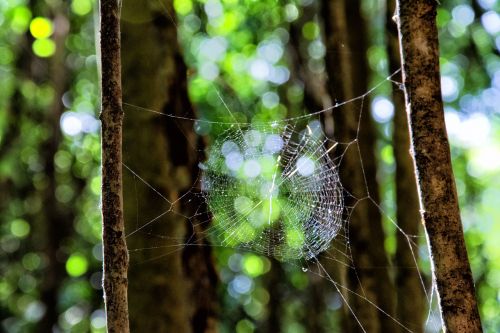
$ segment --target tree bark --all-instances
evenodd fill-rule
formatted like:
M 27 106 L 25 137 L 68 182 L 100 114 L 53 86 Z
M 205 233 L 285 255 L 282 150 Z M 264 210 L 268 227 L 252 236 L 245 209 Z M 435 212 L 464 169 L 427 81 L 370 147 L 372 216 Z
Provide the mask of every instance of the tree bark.
M 204 158 L 198 154 L 204 150 L 202 139 L 195 134 L 192 121 L 180 121 L 135 107 L 126 107 L 124 139 L 125 164 L 140 176 L 142 181 L 129 172 L 124 174 L 125 203 L 125 218 L 127 229 L 135 233 L 126 238 L 132 253 L 129 274 L 130 322 L 132 332 L 182 332 L 207 333 L 216 331 L 217 294 L 216 287 L 218 279 L 209 246 L 203 232 L 209 217 L 199 213 L 207 211 L 201 198 L 188 192 L 199 185 L 195 183 L 198 170 L 198 162 Z M 140 5 L 132 0 L 123 2 L 122 23 L 122 48 L 123 90 L 124 100 L 128 103 L 175 116 L 196 117 L 187 95 L 187 71 L 177 39 L 177 31 L 175 23 L 168 13 L 174 13 L 172 1 L 150 2 Z M 159 219 L 145 228 L 138 229 L 144 224 L 163 214 Z M 185 195 L 189 200 L 179 199 Z M 150 185 L 155 191 L 141 181 Z
M 428 240 L 432 263 L 433 275 L 436 284 L 444 331 L 449 332 L 481 332 L 482 328 L 478 310 L 473 279 L 467 255 L 462 227 L 455 183 L 453 175 L 449 145 L 445 125 L 440 83 L 438 34 L 435 20 L 437 8 L 437 0 L 398 0 L 397 17 L 402 59 L 406 106 L 410 130 L 413 157 L 420 199 L 420 211 Z
M 366 100 L 362 105 L 359 101 L 349 103 L 333 111 L 335 139 L 343 143 L 351 143 L 343 156 L 340 171 L 342 184 L 351 195 L 346 195 L 345 202 L 347 207 L 355 206 L 350 216 L 348 226 L 348 237 L 354 269 L 348 269 L 347 274 L 348 288 L 362 297 L 347 292 L 349 305 L 352 309 L 349 332 L 359 331 L 360 324 L 366 332 L 393 332 L 397 329 L 394 320 L 376 308 L 371 302 L 379 306 L 392 317 L 394 313 L 394 301 L 392 287 L 387 269 L 389 265 L 383 246 L 384 238 L 380 213 L 370 200 L 378 201 L 378 185 L 376 181 L 376 165 L 374 153 L 375 136 L 367 108 Z M 335 102 L 347 101 L 366 92 L 368 71 L 366 63 L 366 51 L 362 35 L 364 26 L 359 11 L 359 2 L 339 1 L 324 1 L 323 19 L 325 27 L 325 44 L 328 51 L 326 58 L 330 95 Z M 348 28 L 347 21 L 354 22 L 358 25 L 359 34 Z M 361 129 L 358 134 L 358 121 Z M 363 161 L 359 158 L 361 153 Z
M 127 284 L 128 254 L 125 237 L 123 214 L 122 179 L 122 123 L 123 119 L 121 79 L 120 40 L 120 0 L 100 0 L 100 39 L 101 61 L 101 114 L 102 166 L 102 206 L 103 228 L 103 283 L 108 332 L 129 332 L 127 292 Z
M 396 215 L 398 225 L 404 233 L 396 230 L 396 251 L 394 260 L 396 269 L 397 307 L 398 318 L 403 324 L 414 332 L 423 332 L 424 299 L 423 288 L 417 264 L 418 260 L 418 248 L 412 249 L 407 235 L 418 235 L 420 222 L 419 203 L 418 195 L 414 173 L 414 167 L 409 149 L 410 145 L 408 123 L 406 117 L 404 95 L 403 91 L 393 85 L 392 95 L 395 111 L 393 122 L 393 146 L 396 169 L 395 174 L 395 186 L 397 210 Z M 396 0 L 388 0 L 386 8 L 386 39 L 390 73 L 395 73 L 400 67 L 399 42 L 396 22 L 392 19 L 395 12 Z M 401 76 L 399 75 L 393 79 L 400 80 Z

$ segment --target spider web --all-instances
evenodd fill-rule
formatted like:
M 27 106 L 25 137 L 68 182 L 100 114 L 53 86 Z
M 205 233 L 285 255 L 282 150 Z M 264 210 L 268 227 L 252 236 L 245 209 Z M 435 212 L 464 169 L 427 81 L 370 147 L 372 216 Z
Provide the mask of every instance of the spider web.
M 177 215 L 193 224 L 203 225 L 203 236 L 209 240 L 208 246 L 247 251 L 277 259 L 301 270 L 305 274 L 311 274 L 325 279 L 331 283 L 345 306 L 350 312 L 362 332 L 366 331 L 349 302 L 348 297 L 359 298 L 389 318 L 404 331 L 413 332 L 406 325 L 388 313 L 365 295 L 361 285 L 361 293 L 350 289 L 338 280 L 326 266 L 325 261 L 356 271 L 357 265 L 353 258 L 349 240 L 349 223 L 352 213 L 361 202 L 366 201 L 375 206 L 399 233 L 403 234 L 413 255 L 415 266 L 409 267 L 418 271 L 429 309 L 426 331 L 437 332 L 441 329 L 439 315 L 432 303 L 434 286 L 428 290 L 418 264 L 414 251 L 419 251 L 422 257 L 428 256 L 418 242 L 422 236 L 406 234 L 397 224 L 371 196 L 365 179 L 366 194 L 360 197 L 348 192 L 341 184 L 339 174 L 343 157 L 350 148 L 359 152 L 358 139 L 360 127 L 353 141 L 339 142 L 326 136 L 317 116 L 337 109 L 347 104 L 358 102 L 362 105 L 367 97 L 388 81 L 399 86 L 392 78 L 400 71 L 392 74 L 363 95 L 313 113 L 275 121 L 254 123 L 221 121 L 203 120 L 173 115 L 125 103 L 125 112 L 149 112 L 170 118 L 174 121 L 188 121 L 197 124 L 204 122 L 221 126 L 225 129 L 206 150 L 207 159 L 199 162 L 199 173 L 190 191 L 173 202 L 141 177 L 140 172 L 133 170 L 124 164 L 125 168 L 144 185 L 156 193 L 160 199 L 168 203 L 168 209 L 150 220 L 139 223 L 138 227 L 128 234 L 126 238 L 152 236 L 162 244 L 145 248 L 129 249 L 131 254 L 152 250 L 165 249 L 164 253 L 148 260 L 157 260 L 181 250 L 187 246 L 201 246 L 197 240 L 156 234 L 147 229 L 169 214 Z M 204 202 L 193 216 L 186 216 L 175 209 L 183 202 L 191 202 L 194 197 Z M 232 114 L 222 96 L 218 93 L 222 105 Z M 361 169 L 365 178 L 361 155 L 359 155 Z M 350 198 L 351 206 L 345 204 L 345 198 Z M 359 107 L 358 125 L 363 107 Z M 200 221 L 201 216 L 212 217 Z
M 328 248 L 342 226 L 342 216 L 343 208 L 342 191 L 336 167 L 328 154 L 337 144 L 326 149 L 319 122 L 313 122 L 300 132 L 294 131 L 294 125 L 287 125 L 283 128 L 277 123 L 250 126 L 245 129 L 239 127 L 235 129 L 231 128 L 217 139 L 210 149 L 206 163 L 200 164 L 203 174 L 201 180 L 203 194 L 213 217 L 214 228 L 219 230 L 212 241 L 226 246 L 246 249 L 284 261 L 300 258 L 311 259 Z
M 140 171 L 123 165 L 140 183 L 156 193 L 159 200 L 167 202 L 167 209 L 153 218 L 142 222 L 139 215 L 137 229 L 129 231 L 128 237 L 153 237 L 150 247 L 129 249 L 131 254 L 153 250 L 162 250 L 161 255 L 148 259 L 154 261 L 179 251 L 188 246 L 203 246 L 195 239 L 178 238 L 156 233 L 152 227 L 168 215 L 175 215 L 193 225 L 203 225 L 201 236 L 209 239 L 208 246 L 247 251 L 273 258 L 286 263 L 305 274 L 315 275 L 329 282 L 362 331 L 367 332 L 351 305 L 350 297 L 358 298 L 389 318 L 404 331 L 413 332 L 408 326 L 387 312 L 366 295 L 361 284 L 361 291 L 349 289 L 329 268 L 332 264 L 351 269 L 357 274 L 357 264 L 354 260 L 349 242 L 349 223 L 352 213 L 360 203 L 366 201 L 375 206 L 392 225 L 396 231 L 404 236 L 412 253 L 416 251 L 422 252 L 421 236 L 407 234 L 369 193 L 358 141 L 364 100 L 389 81 L 399 87 L 401 83 L 393 80 L 398 70 L 363 94 L 354 98 L 308 114 L 267 122 L 256 122 L 250 123 L 238 121 L 220 92 L 214 87 L 221 105 L 231 116 L 233 122 L 190 118 L 169 114 L 124 102 L 125 112 L 151 112 L 176 122 L 191 122 L 193 127 L 202 124 L 216 125 L 223 129 L 204 153 L 208 157 L 199 163 L 199 173 L 190 190 L 175 200 L 171 200 L 141 177 Z M 344 112 L 341 107 L 352 103 L 360 103 L 357 116 L 358 127 L 355 138 L 348 142 L 340 142 L 326 135 L 318 118 L 336 112 Z M 350 193 L 342 186 L 339 176 L 343 158 L 349 149 L 357 150 L 366 188 L 364 195 Z M 434 286 L 428 289 L 415 255 L 415 266 L 410 268 L 418 271 L 429 310 L 427 329 L 430 333 L 440 331 L 440 322 L 432 303 Z M 186 216 L 175 207 L 196 200 L 204 202 L 192 216 Z M 427 253 L 421 253 L 421 257 L 427 257 Z

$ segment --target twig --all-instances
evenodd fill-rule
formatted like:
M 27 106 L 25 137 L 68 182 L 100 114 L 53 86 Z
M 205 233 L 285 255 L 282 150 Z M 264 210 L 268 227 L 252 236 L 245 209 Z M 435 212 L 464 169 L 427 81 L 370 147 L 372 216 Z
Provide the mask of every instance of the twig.
M 102 195 L 103 239 L 103 277 L 104 297 L 108 332 L 129 333 L 127 290 L 128 282 L 127 280 L 128 254 L 125 239 L 123 212 L 122 181 L 122 123 L 123 119 L 122 98 L 120 48 L 120 12 L 121 2 L 117 0 L 100 0 L 100 42 L 102 75 L 101 80 L 101 103 L 102 167 Z

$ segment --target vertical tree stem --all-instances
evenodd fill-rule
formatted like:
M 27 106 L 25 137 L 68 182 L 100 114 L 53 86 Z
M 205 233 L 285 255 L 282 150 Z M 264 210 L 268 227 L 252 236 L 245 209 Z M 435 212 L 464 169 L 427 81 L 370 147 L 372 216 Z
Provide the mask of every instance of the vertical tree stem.
M 117 0 L 100 0 L 100 40 L 102 76 L 101 81 L 101 104 L 102 170 L 102 206 L 103 228 L 103 283 L 108 332 L 129 332 L 127 292 L 127 284 L 128 254 L 125 240 L 124 229 L 122 187 L 122 124 L 123 118 L 121 80 L 120 43 L 120 8 L 121 2 Z
M 375 136 L 372 122 L 367 108 L 368 102 L 361 103 L 348 103 L 340 109 L 333 112 L 335 139 L 341 142 L 354 142 L 342 155 L 340 178 L 349 195 L 345 195 L 345 205 L 355 207 L 349 217 L 349 246 L 354 268 L 348 268 L 345 274 L 348 288 L 363 297 L 350 294 L 345 295 L 351 309 L 344 332 L 358 332 L 362 329 L 367 332 L 398 332 L 397 325 L 393 318 L 395 311 L 395 295 L 389 272 L 386 268 L 390 266 L 384 248 L 384 235 L 380 211 L 371 201 L 379 202 L 378 185 L 376 180 L 377 166 L 374 152 Z M 361 95 L 367 91 L 367 76 L 369 72 L 366 61 L 365 23 L 360 11 L 361 0 L 342 0 L 334 1 L 324 0 L 322 11 L 325 31 L 326 61 L 326 70 L 328 74 L 328 90 L 333 101 L 346 101 Z M 356 22 L 356 32 L 349 31 L 349 22 Z M 373 304 L 377 304 L 383 311 L 379 311 Z
M 432 263 L 433 275 L 436 284 L 443 323 L 443 329 L 447 332 L 482 332 L 481 324 L 476 301 L 474 284 L 466 250 L 451 162 L 450 152 L 445 125 L 440 83 L 438 34 L 436 23 L 437 0 L 399 0 L 397 9 L 399 34 L 401 49 L 406 105 L 410 130 L 412 150 L 420 199 L 421 215 L 428 240 Z

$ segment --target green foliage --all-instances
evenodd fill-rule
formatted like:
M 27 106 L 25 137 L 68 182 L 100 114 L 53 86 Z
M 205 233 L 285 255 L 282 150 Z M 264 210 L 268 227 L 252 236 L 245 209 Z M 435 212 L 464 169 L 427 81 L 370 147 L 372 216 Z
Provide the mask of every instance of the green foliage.
M 1 330 L 9 332 L 37 332 L 46 310 L 43 300 L 44 282 L 52 263 L 63 269 L 58 285 L 56 307 L 59 329 L 66 332 L 104 332 L 105 324 L 101 301 L 101 261 L 99 200 L 100 188 L 98 120 L 98 83 L 94 39 L 96 0 L 48 1 L 7 0 L 0 3 L 0 183 L 2 187 L 0 205 L 0 296 Z M 189 70 L 189 94 L 201 120 L 248 122 L 254 124 L 299 115 L 306 111 L 304 86 L 290 57 L 292 27 L 298 31 L 299 47 L 309 58 L 309 63 L 300 65 L 318 76 L 324 72 L 323 56 L 328 52 L 321 41 L 321 27 L 314 13 L 318 1 L 225 0 L 221 1 L 173 0 L 173 7 L 178 17 L 178 34 Z M 500 97 L 500 35 L 492 22 L 499 11 L 500 1 L 443 1 L 438 11 L 444 98 L 455 173 L 470 258 L 480 302 L 480 308 L 486 332 L 500 331 L 500 309 L 498 302 L 500 287 L 500 211 L 497 206 L 500 195 L 500 130 L 498 101 Z M 273 308 L 270 293 L 279 292 L 285 296 L 280 314 L 285 332 L 305 332 L 304 295 L 315 282 L 308 273 L 277 264 L 265 256 L 217 248 L 216 255 L 223 291 L 222 299 L 221 332 L 258 332 Z M 395 229 L 387 216 L 394 216 L 393 163 L 390 116 L 378 117 L 377 97 L 388 99 L 391 87 L 388 83 L 367 99 L 377 120 L 379 172 L 385 214 L 386 250 L 393 256 L 395 249 Z M 241 170 L 236 175 L 237 184 L 228 196 L 220 196 L 211 205 L 216 223 L 223 224 L 234 214 L 245 221 L 228 245 L 236 246 L 256 237 L 260 230 L 253 225 L 246 212 L 263 197 L 254 182 L 244 178 Z M 367 73 L 371 83 L 379 82 L 389 74 L 384 41 L 384 9 L 381 1 L 365 0 L 362 5 L 370 27 L 367 59 L 372 73 Z M 289 200 L 284 189 L 279 196 L 263 202 L 257 223 L 271 225 L 290 215 L 301 216 L 299 211 L 289 214 Z M 67 17 L 70 30 L 65 38 L 63 63 L 54 63 L 55 46 L 54 35 L 56 13 Z M 54 221 L 48 213 L 53 206 L 63 213 L 64 237 L 56 244 L 50 244 L 48 230 Z M 217 124 L 196 121 L 194 131 L 213 141 L 228 128 Z M 305 235 L 296 228 L 285 228 L 285 241 L 290 248 L 301 248 Z M 259 160 L 263 180 L 272 181 L 276 159 L 266 160 Z M 216 156 L 209 166 L 212 172 L 228 175 L 221 155 L 211 152 Z M 62 67 L 67 81 L 61 95 L 51 72 Z M 335 330 L 340 327 L 333 306 L 326 311 Z M 421 270 L 429 278 L 429 262 L 422 256 Z M 63 113 L 52 119 L 54 105 L 62 104 Z M 281 275 L 280 282 L 269 288 L 269 279 Z M 56 144 L 52 156 L 47 152 L 54 138 Z M 50 245 L 56 246 L 54 258 L 49 256 Z M 356 22 L 348 22 L 349 29 L 357 29 Z M 227 103 L 230 113 L 222 103 L 219 93 Z M 292 219 L 285 224 L 293 225 L 299 222 Z M 421 253 L 427 251 L 422 240 Z M 232 207 L 230 212 L 219 207 Z M 47 200 L 51 192 L 54 200 Z
M 0 311 L 2 315 L 1 330 L 8 332 L 38 332 L 47 310 L 44 295 L 53 281 L 47 281 L 54 269 L 52 265 L 59 265 L 62 269 L 56 284 L 57 299 L 54 305 L 60 330 L 70 332 L 103 332 L 103 315 L 99 296 L 101 260 L 98 248 L 100 237 L 100 220 L 98 208 L 99 158 L 100 154 L 97 122 L 95 112 L 97 101 L 97 77 L 94 42 L 94 25 L 91 11 L 94 1 L 71 1 L 72 14 L 67 17 L 70 30 L 67 36 L 63 63 L 51 63 L 55 50 L 53 32 L 57 27 L 52 20 L 55 13 L 67 14 L 64 3 L 39 1 L 29 3 L 21 0 L 1 2 L 0 7 L 0 106 L 0 183 L 5 190 L 1 205 L 0 251 L 8 255 L 1 257 Z M 63 88 L 64 96 L 58 96 L 58 78 L 51 76 L 51 69 L 60 68 L 68 83 Z M 54 106 L 62 103 L 62 118 L 55 114 Z M 50 245 L 52 237 L 60 232 L 65 237 Z M 74 115 L 73 130 L 68 132 L 72 124 L 66 120 L 67 115 Z M 57 233 L 52 230 L 56 218 L 59 224 Z M 57 258 L 51 257 L 50 246 L 55 248 Z M 73 131 L 79 125 L 79 133 Z M 50 142 L 55 142 L 56 146 L 52 148 Z

